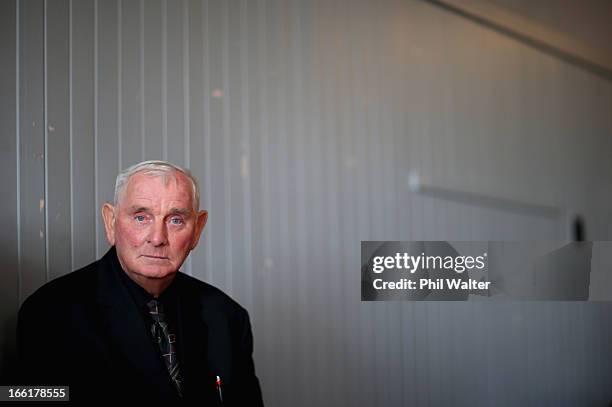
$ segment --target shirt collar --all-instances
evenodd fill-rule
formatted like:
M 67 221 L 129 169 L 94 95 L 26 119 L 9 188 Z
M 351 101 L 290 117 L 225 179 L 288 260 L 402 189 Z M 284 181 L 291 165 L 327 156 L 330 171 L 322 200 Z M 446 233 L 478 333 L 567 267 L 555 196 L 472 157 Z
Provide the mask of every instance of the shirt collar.
M 115 248 L 113 245 L 114 256 L 112 256 L 114 265 L 116 267 L 113 267 L 115 271 L 135 302 L 139 309 L 146 309 L 148 302 L 154 298 L 153 296 L 129 277 L 126 271 L 124 271 L 118 259 Z M 176 275 L 174 279 L 159 297 L 158 300 L 165 305 L 170 305 L 176 301 L 177 297 L 176 280 L 177 280 Z

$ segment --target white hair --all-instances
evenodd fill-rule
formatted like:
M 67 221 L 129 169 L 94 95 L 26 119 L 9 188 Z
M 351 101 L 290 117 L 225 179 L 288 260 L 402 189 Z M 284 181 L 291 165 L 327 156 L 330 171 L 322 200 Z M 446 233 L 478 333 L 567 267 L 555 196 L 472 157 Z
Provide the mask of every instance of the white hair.
M 173 172 L 179 172 L 185 175 L 190 180 L 192 187 L 192 199 L 195 212 L 199 211 L 199 189 L 197 179 L 187 170 L 169 162 L 157 160 L 150 160 L 148 161 L 144 161 L 131 166 L 119 173 L 116 179 L 114 198 L 114 205 L 117 206 L 120 196 L 125 188 L 131 176 L 137 173 L 143 173 L 147 175 L 164 177 L 166 183 L 166 176 L 173 176 Z

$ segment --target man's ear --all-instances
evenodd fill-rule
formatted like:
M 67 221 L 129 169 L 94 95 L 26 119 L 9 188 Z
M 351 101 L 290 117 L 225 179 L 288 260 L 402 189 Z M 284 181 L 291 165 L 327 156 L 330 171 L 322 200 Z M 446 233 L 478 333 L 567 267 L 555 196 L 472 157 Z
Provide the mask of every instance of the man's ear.
M 101 211 L 104 223 L 106 235 L 107 240 L 112 247 L 115 243 L 115 208 L 109 203 L 105 203 L 103 206 Z
M 199 241 L 202 232 L 204 228 L 207 221 L 208 216 L 208 212 L 206 210 L 202 210 L 197 213 L 196 224 L 196 228 L 193 242 L 191 246 L 190 250 L 193 250 L 197 245 Z

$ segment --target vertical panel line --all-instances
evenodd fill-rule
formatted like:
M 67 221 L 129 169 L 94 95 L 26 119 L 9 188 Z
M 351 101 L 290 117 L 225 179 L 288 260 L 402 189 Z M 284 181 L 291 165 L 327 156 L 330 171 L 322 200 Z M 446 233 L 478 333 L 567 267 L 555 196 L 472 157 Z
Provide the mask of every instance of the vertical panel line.
M 262 56 L 258 62 L 258 71 L 261 76 L 262 86 L 259 92 L 260 103 L 262 107 L 261 118 L 261 130 L 260 157 L 262 164 L 262 188 L 261 201 L 262 207 L 266 208 L 266 199 L 270 196 L 270 189 L 269 180 L 270 168 L 269 155 L 270 143 L 269 138 L 270 134 L 269 113 L 270 107 L 267 102 L 269 93 L 268 78 L 269 47 L 266 41 L 266 32 L 269 22 L 266 14 L 268 11 L 265 1 L 258 4 L 260 12 L 260 25 L 258 35 L 258 44 L 257 48 Z M 263 228 L 262 245 L 263 253 L 265 258 L 272 258 L 271 249 L 271 242 L 268 211 L 265 209 L 261 215 Z
M 99 74 L 98 61 L 98 32 L 99 28 L 98 15 L 98 0 L 94 0 L 94 193 L 95 199 L 94 206 L 97 207 L 99 201 L 98 180 L 98 119 L 98 78 Z M 99 255 L 99 221 L 95 221 L 95 229 L 96 259 Z M 94 207 L 94 214 L 96 211 Z
M 183 50 L 183 92 L 184 132 L 184 144 L 185 148 L 184 152 L 185 160 L 185 166 L 190 169 L 190 138 L 191 134 L 190 127 L 190 89 L 189 85 L 190 81 L 190 77 L 189 62 L 190 58 L 189 17 L 188 0 L 183 0 L 183 36 L 182 40 Z
M 144 79 L 144 0 L 140 0 L 140 36 L 139 40 L 140 50 L 139 56 L 140 60 L 140 115 L 141 145 L 141 160 L 144 160 L 146 155 L 145 150 L 145 102 Z
M 47 0 L 44 0 L 43 5 L 43 134 L 44 172 L 44 226 L 45 230 L 44 234 L 45 246 L 45 281 L 48 282 L 50 278 L 49 261 L 49 248 L 48 231 L 49 227 L 48 222 L 48 210 L 49 206 L 48 193 L 48 113 L 48 91 L 47 87 L 48 83 L 48 54 L 47 56 L 48 46 L 47 42 L 48 38 L 47 32 L 48 26 L 47 22 L 48 10 L 48 4 Z
M 202 16 L 202 30 L 203 42 L 206 52 L 202 52 L 202 64 L 204 88 L 203 103 L 203 107 L 205 137 L 204 143 L 205 171 L 205 184 L 207 188 L 212 188 L 211 169 L 211 162 L 210 146 L 211 142 L 210 111 L 210 72 L 206 65 L 210 60 L 210 44 L 208 32 L 210 7 L 208 1 L 205 4 L 205 12 Z M 211 239 L 206 239 L 207 267 L 206 278 L 212 280 L 213 260 L 213 256 Z M 204 194 L 208 204 L 206 209 L 209 210 L 211 206 L 211 202 L 208 197 L 212 194 Z
M 226 262 L 225 283 L 225 287 L 233 291 L 233 279 L 232 218 L 231 214 L 232 210 L 231 177 L 231 158 L 230 153 L 232 132 L 230 116 L 230 108 L 229 63 L 229 50 L 230 46 L 229 35 L 229 2 L 223 2 L 222 17 L 222 56 L 223 110 L 222 116 L 223 130 L 224 181 L 224 193 L 225 203 L 229 213 L 226 217 L 225 221 L 226 237 L 226 249 L 225 256 Z
M 241 85 L 242 89 L 241 108 L 244 124 L 242 130 L 242 134 L 244 145 L 242 155 L 246 156 L 247 178 L 242 180 L 244 199 L 243 209 L 244 223 L 243 222 L 245 240 L 244 246 L 246 262 L 245 266 L 246 280 L 246 288 L 245 290 L 246 298 L 249 309 L 253 309 L 253 274 L 252 259 L 253 255 L 252 250 L 252 225 L 251 212 L 252 208 L 251 199 L 251 171 L 249 170 L 251 157 L 251 141 L 250 109 L 249 100 L 250 95 L 248 79 L 249 67 L 249 61 L 248 56 L 249 48 L 248 35 L 249 29 L 248 8 L 246 0 L 242 0 L 240 6 L 240 24 L 242 32 L 240 36 L 241 42 Z
M 73 146 L 74 142 L 73 137 L 73 0 L 69 0 L 69 28 L 69 48 L 68 52 L 69 62 L 69 145 L 70 177 L 70 230 L 70 270 L 74 269 L 74 197 L 74 173 Z
M 122 80 L 122 0 L 118 0 L 117 7 L 117 61 L 118 59 L 117 67 L 117 114 L 118 118 L 117 123 L 118 153 L 118 172 L 121 172 L 123 164 L 122 153 Z
M 164 160 L 167 160 L 167 142 L 168 144 L 167 135 L 167 0 L 162 0 L 162 7 L 161 23 L 162 27 L 162 50 L 161 54 L 162 76 L 162 156 Z
M 21 221 L 21 173 L 20 169 L 21 163 L 20 133 L 21 129 L 20 122 L 20 118 L 21 114 L 20 107 L 21 100 L 20 95 L 20 82 L 21 78 L 20 71 L 20 36 L 21 32 L 20 17 L 20 6 L 21 4 L 19 0 L 15 0 L 16 14 L 16 44 L 15 53 L 16 75 L 15 89 L 16 105 L 16 130 L 15 134 L 16 142 L 16 192 L 17 236 L 17 272 L 18 278 L 17 282 L 18 286 L 18 304 L 21 305 L 22 289 L 22 279 L 21 272 L 22 268 Z
M 189 31 L 190 27 L 189 22 L 189 9 L 188 0 L 183 0 L 182 21 L 182 42 L 183 76 L 183 119 L 184 141 L 184 166 L 190 170 L 190 139 L 191 135 L 190 126 L 190 91 L 189 87 L 190 77 L 189 63 L 190 57 L 190 50 Z M 186 266 L 188 275 L 193 275 L 192 268 L 192 256 L 189 255 Z M 195 211 L 199 211 L 199 204 Z

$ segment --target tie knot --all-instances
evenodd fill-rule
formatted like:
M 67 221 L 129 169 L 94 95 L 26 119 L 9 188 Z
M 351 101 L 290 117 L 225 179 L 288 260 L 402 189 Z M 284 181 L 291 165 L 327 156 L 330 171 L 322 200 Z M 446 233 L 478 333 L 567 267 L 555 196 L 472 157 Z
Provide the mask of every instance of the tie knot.
M 149 310 L 150 315 L 152 316 L 154 320 L 158 322 L 164 320 L 164 312 L 162 304 L 157 300 L 153 299 L 147 303 L 147 306 Z

